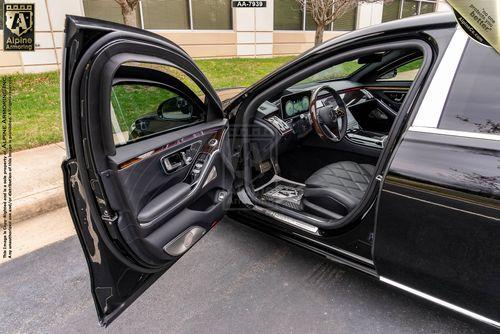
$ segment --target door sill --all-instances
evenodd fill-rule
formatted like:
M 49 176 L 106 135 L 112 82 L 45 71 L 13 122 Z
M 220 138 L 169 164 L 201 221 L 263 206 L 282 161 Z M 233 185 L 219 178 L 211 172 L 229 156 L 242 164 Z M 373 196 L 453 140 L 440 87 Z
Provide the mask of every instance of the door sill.
M 262 213 L 279 221 L 286 224 L 297 228 L 310 234 L 314 235 L 319 236 L 319 228 L 310 224 L 306 223 L 294 218 L 288 216 L 284 214 L 280 213 L 258 206 L 254 206 L 252 210 Z

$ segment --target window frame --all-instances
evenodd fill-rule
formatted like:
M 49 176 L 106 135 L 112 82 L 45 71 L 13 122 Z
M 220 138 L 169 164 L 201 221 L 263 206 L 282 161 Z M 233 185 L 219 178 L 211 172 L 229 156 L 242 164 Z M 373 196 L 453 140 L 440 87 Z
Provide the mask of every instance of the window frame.
M 311 32 L 315 30 L 312 30 L 306 29 L 307 23 L 307 14 L 306 9 L 307 1 L 309 0 L 305 0 L 303 7 L 301 11 L 302 20 L 301 21 L 301 29 L 299 30 L 291 30 L 275 29 L 275 20 L 274 18 L 273 27 L 273 31 L 286 32 Z M 353 30 L 335 30 L 334 22 L 330 23 L 330 24 L 328 29 L 325 29 L 325 32 L 339 31 L 342 32 L 351 31 Z M 358 5 L 354 7 L 355 14 L 354 12 L 355 20 L 354 29 L 357 29 L 358 23 L 358 16 L 357 18 L 358 10 L 359 6 Z M 274 5 L 273 10 L 273 16 L 274 16 L 276 8 Z

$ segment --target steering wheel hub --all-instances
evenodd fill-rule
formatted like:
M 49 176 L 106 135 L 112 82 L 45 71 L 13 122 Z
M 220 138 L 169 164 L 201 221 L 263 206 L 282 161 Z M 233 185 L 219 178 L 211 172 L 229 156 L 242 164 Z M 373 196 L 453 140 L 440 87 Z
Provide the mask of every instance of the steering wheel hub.
M 329 141 L 338 142 L 342 140 L 347 131 L 347 107 L 341 97 L 334 89 L 324 84 L 313 91 L 310 102 L 310 114 L 314 129 L 321 139 Z M 320 99 L 320 92 L 327 92 L 327 94 L 323 94 Z M 333 99 L 328 99 L 329 95 L 333 97 Z

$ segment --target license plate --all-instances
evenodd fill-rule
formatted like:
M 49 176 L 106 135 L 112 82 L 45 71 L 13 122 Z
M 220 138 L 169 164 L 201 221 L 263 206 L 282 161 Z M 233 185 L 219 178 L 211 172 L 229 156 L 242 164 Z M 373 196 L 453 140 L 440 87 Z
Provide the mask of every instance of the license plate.
M 233 1 L 232 4 L 233 8 L 259 8 L 266 7 L 266 1 Z

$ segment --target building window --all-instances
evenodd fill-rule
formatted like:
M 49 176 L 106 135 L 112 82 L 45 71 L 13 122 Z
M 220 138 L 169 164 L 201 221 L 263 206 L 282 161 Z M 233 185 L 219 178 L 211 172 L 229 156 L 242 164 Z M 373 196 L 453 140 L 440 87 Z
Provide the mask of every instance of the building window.
M 120 7 L 115 0 L 85 0 L 83 1 L 85 16 L 123 24 L 123 18 Z M 141 25 L 140 14 L 138 9 L 137 12 L 137 23 L 139 27 Z
M 274 30 L 303 30 L 303 11 L 299 4 L 296 0 L 275 0 L 274 5 Z
M 193 29 L 232 30 L 232 15 L 231 0 L 140 0 L 137 9 L 137 22 L 139 27 L 146 29 Z M 85 15 L 91 17 L 119 23 L 123 23 L 123 19 L 120 7 L 114 0 L 83 0 Z
M 231 0 L 189 0 L 192 2 L 193 22 L 193 29 L 215 29 L 220 30 L 227 29 L 232 29 L 232 15 Z
M 0 0 L 0 28 L 3 28 L 3 19 L 4 15 L 3 10 L 4 4 L 4 0 Z
M 274 30 L 308 30 L 312 31 L 316 29 L 316 25 L 310 13 L 308 12 L 304 13 L 303 9 L 296 0 L 275 0 L 274 5 Z M 325 27 L 325 31 L 331 31 L 333 30 L 348 31 L 356 29 L 356 8 L 353 8 L 345 13 L 331 24 Z
M 383 11 L 382 22 L 386 22 L 394 20 L 418 15 L 422 14 L 433 13 L 436 9 L 437 0 L 396 0 L 392 2 L 384 4 Z
M 189 10 L 189 0 L 141 0 L 144 29 L 190 29 Z
M 342 31 L 349 31 L 354 30 L 356 29 L 356 25 L 357 7 L 355 7 L 345 12 L 342 16 L 337 19 L 332 23 L 333 29 L 333 30 Z
M 436 11 L 437 4 L 434 2 L 425 2 L 421 1 L 420 4 L 420 14 L 424 14 L 431 13 Z

